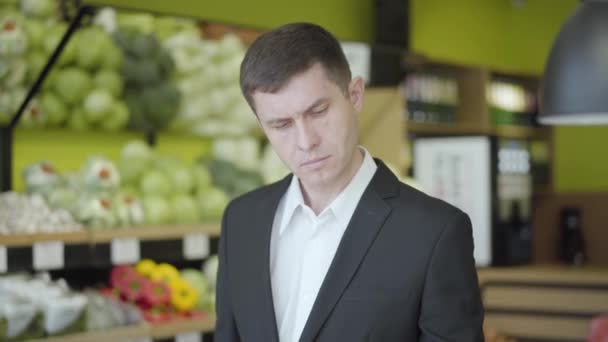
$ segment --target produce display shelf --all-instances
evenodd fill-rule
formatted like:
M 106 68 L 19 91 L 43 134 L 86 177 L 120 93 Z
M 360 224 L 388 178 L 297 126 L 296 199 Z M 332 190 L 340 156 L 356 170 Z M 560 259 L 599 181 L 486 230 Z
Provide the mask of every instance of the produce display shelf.
M 170 262 L 202 260 L 209 255 L 217 252 L 217 243 L 220 231 L 220 224 L 207 223 L 209 224 L 151 226 L 101 230 L 88 230 L 69 233 L 53 233 L 21 235 L 0 235 L 0 262 L 0 272 L 38 271 L 79 269 L 93 267 L 106 267 L 119 264 L 132 264 L 146 257 L 161 262 Z
M 130 237 L 142 240 L 163 240 L 180 238 L 189 234 L 201 233 L 213 237 L 218 237 L 220 230 L 219 224 L 195 224 L 191 225 L 184 225 L 148 226 L 99 230 L 88 230 L 60 233 L 44 233 L 26 234 L 0 235 L 0 245 L 7 247 L 20 246 L 30 246 L 38 242 L 51 241 L 61 241 L 65 244 L 91 244 L 111 242 L 113 239 Z
M 220 229 L 219 224 L 194 224 L 192 225 L 176 225 L 135 227 L 118 229 L 104 230 L 94 230 L 90 231 L 89 240 L 92 243 L 100 243 L 109 242 L 117 238 L 123 238 L 132 237 L 141 240 L 163 240 L 180 238 L 189 234 L 193 234 L 200 233 L 208 235 L 210 237 L 219 237 Z
M 0 235 L 0 245 L 7 247 L 30 246 L 38 242 L 53 241 L 61 241 L 65 244 L 84 244 L 89 242 L 89 233 L 83 230 L 81 231 L 54 233 L 44 233 L 24 234 Z
M 85 332 L 81 333 L 50 337 L 46 338 L 31 340 L 33 342 L 79 342 L 83 341 L 92 342 L 123 341 L 134 341 L 147 338 L 149 335 L 149 329 L 148 325 L 143 323 L 136 325 L 112 328 L 107 330 Z
M 145 323 L 131 326 L 119 327 L 101 331 L 93 331 L 67 335 L 31 340 L 33 342 L 78 342 L 82 341 L 93 342 L 122 341 L 146 341 L 165 340 L 173 338 L 183 334 L 199 334 L 212 333 L 215 326 L 215 317 L 211 315 L 202 318 L 183 320 L 176 320 L 172 322 L 153 325 Z
M 216 322 L 214 314 L 197 319 L 177 320 L 172 322 L 149 326 L 150 336 L 154 339 L 166 339 L 185 333 L 212 333 L 214 330 Z

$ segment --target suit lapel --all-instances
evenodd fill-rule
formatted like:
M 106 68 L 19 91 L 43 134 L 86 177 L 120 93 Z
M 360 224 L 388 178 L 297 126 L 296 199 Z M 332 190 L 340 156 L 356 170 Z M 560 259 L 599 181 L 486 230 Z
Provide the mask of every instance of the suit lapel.
M 318 294 L 300 338 L 300 342 L 310 342 L 314 341 L 324 323 L 339 300 L 342 294 L 352 279 L 389 214 L 392 209 L 383 199 L 396 195 L 398 182 L 395 177 L 381 161 L 376 160 L 378 168 L 370 184 L 364 193 L 349 223 Z
M 238 281 L 239 298 L 243 298 L 243 304 L 250 308 L 248 312 L 248 319 L 258 322 L 261 334 L 260 341 L 279 342 L 272 293 L 270 271 L 270 243 L 272 227 L 275 213 L 281 198 L 291 180 L 291 175 L 282 181 L 270 188 L 267 194 L 261 198 L 256 206 L 252 210 L 252 214 L 247 216 L 242 224 L 251 227 L 260 227 L 260 229 L 247 229 L 248 233 L 239 243 L 241 251 L 249 251 L 244 257 L 245 262 L 240 274 L 245 276 Z

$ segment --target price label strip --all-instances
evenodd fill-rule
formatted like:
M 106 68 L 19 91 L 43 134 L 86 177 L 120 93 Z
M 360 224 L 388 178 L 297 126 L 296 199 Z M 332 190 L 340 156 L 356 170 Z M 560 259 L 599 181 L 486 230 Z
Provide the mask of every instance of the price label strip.
M 47 270 L 62 269 L 64 266 L 64 245 L 62 241 L 47 241 L 43 242 L 38 242 L 33 245 L 33 265 L 35 270 Z
M 152 338 L 147 337 L 145 338 L 141 338 L 128 340 L 128 342 L 153 342 Z
M 198 259 L 202 259 L 208 256 L 210 252 L 210 245 L 209 238 L 206 234 L 200 233 L 194 233 L 188 234 L 183 238 L 183 251 L 184 257 L 188 260 Z
M 137 263 L 140 259 L 140 246 L 138 238 L 117 238 L 112 240 L 111 247 L 111 258 L 112 264 L 116 265 L 123 264 L 130 264 Z
M 0 245 L 0 273 L 6 273 L 8 270 L 7 249 L 5 246 L 4 246 Z
M 202 342 L 201 334 L 198 332 L 191 332 L 187 333 L 182 333 L 178 334 L 175 338 L 175 342 Z

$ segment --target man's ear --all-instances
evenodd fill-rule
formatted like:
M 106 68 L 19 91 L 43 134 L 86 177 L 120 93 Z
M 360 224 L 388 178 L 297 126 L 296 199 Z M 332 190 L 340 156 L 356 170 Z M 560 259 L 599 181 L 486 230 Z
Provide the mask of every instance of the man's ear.
M 363 100 L 365 89 L 365 84 L 363 79 L 359 75 L 351 80 L 348 91 L 349 91 L 349 98 L 356 112 L 360 112 L 363 107 Z

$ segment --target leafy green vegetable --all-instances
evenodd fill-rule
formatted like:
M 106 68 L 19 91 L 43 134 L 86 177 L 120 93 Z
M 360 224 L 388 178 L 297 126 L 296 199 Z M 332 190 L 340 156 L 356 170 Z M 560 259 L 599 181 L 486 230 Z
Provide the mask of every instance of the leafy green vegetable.
M 37 20 L 31 20 L 27 19 L 23 21 L 23 26 L 28 37 L 28 49 L 32 50 L 33 49 L 43 48 L 43 44 L 45 37 L 47 33 L 47 28 L 41 21 Z
M 99 27 L 88 27 L 81 30 L 77 48 L 76 61 L 79 66 L 86 69 L 93 70 L 101 65 L 105 56 L 105 53 L 113 43 L 107 34 Z
M 171 200 L 172 209 L 174 214 L 175 223 L 186 224 L 195 223 L 200 221 L 198 205 L 194 197 L 184 194 L 179 194 L 172 197 Z
M 141 190 L 144 195 L 149 195 L 166 196 L 172 193 L 172 189 L 171 184 L 169 180 L 162 171 L 155 170 L 150 170 L 145 172 L 141 180 L 140 186 Z
M 29 53 L 26 58 L 28 67 L 27 70 L 27 81 L 30 85 L 34 82 L 39 75 L 41 71 L 44 67 L 46 63 L 47 59 L 43 53 L 39 51 L 34 51 Z
M 48 119 L 48 123 L 55 126 L 58 126 L 62 124 L 67 120 L 69 112 L 68 111 L 68 107 L 62 102 L 58 96 L 51 92 L 46 92 L 42 94 L 40 101 L 41 103 L 41 107 Z
M 216 221 L 216 222 L 220 220 L 227 205 L 229 201 L 229 198 L 227 194 L 219 188 L 212 187 L 204 191 L 197 194 L 197 199 L 199 206 L 201 218 L 204 221 Z
M 92 123 L 98 123 L 109 117 L 111 112 L 114 107 L 115 101 L 110 92 L 104 89 L 97 89 L 90 92 L 88 96 L 84 100 L 84 108 L 86 116 L 88 121 Z
M 101 63 L 100 68 L 105 69 L 119 71 L 123 65 L 124 57 L 122 52 L 119 47 L 118 48 L 115 44 L 111 44 L 113 45 L 107 46 L 107 50 L 105 53 L 105 57 Z
M 57 2 L 52 0 L 21 0 L 21 8 L 24 13 L 29 16 L 37 17 L 42 19 L 51 17 L 57 9 Z
M 92 88 L 92 80 L 88 73 L 87 73 L 81 69 L 73 67 L 71 67 L 58 71 L 54 79 L 54 90 L 67 104 L 71 106 L 79 104 L 89 92 Z
M 100 124 L 101 128 L 108 131 L 117 131 L 122 129 L 126 127 L 129 120 L 129 112 L 128 108 L 125 103 L 116 101 L 115 100 L 113 108 L 110 111 L 110 115 L 104 119 Z
M 96 73 L 93 79 L 93 83 L 96 88 L 100 89 L 104 89 L 108 91 L 114 98 L 118 98 L 122 95 L 123 89 L 123 81 L 119 73 L 115 71 L 106 69 L 102 69 Z
M 67 29 L 67 24 L 63 23 L 56 23 L 56 24 L 49 26 L 44 35 L 44 39 L 42 45 L 44 51 L 48 56 L 55 50 L 64 34 L 66 33 Z
M 68 119 L 67 126 L 71 129 L 77 131 L 84 131 L 89 130 L 90 126 L 86 118 L 86 115 L 84 109 L 80 107 L 72 108 L 72 112 Z
M 145 196 L 142 202 L 144 210 L 144 221 L 148 224 L 164 224 L 173 222 L 174 217 L 172 208 L 168 201 L 164 198 L 160 196 L 151 195 L 153 196 Z

